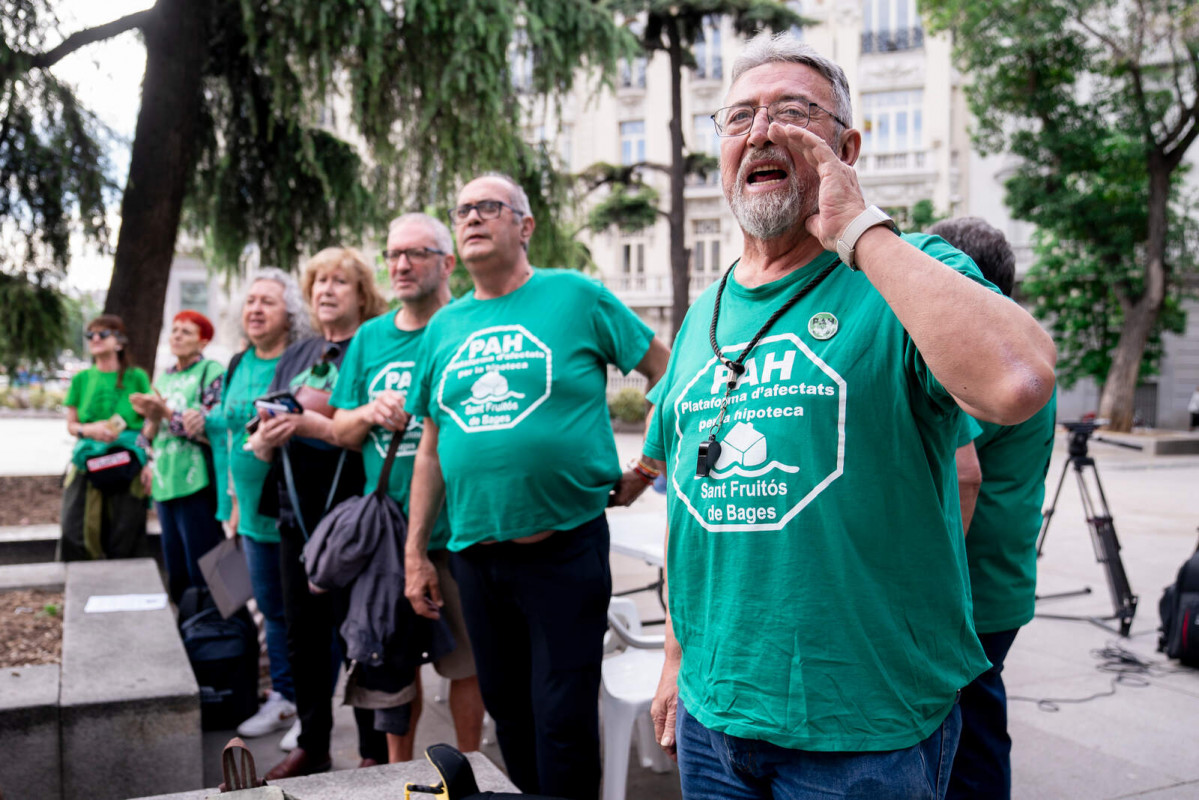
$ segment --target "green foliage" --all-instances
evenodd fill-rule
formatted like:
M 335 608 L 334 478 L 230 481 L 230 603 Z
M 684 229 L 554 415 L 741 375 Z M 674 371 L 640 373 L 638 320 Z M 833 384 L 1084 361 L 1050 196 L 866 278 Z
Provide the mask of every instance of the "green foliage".
M 1005 186 L 1013 216 L 1037 225 L 1036 261 L 1022 290 L 1041 317 L 1050 321 L 1059 347 L 1059 372 L 1066 385 L 1086 376 L 1104 384 L 1121 331 L 1130 313 L 1157 315 L 1140 370 L 1142 376 L 1156 372 L 1162 330 L 1180 331 L 1186 321 L 1179 301 L 1186 274 L 1194 269 L 1193 248 L 1184 245 L 1195 223 L 1180 194 L 1184 169 L 1178 165 L 1195 136 L 1193 97 L 1199 87 L 1195 43 L 1196 8 L 1192 2 L 1145 0 L 1134 5 L 1117 0 L 921 0 L 930 31 L 953 31 L 957 66 L 970 78 L 966 97 L 977 122 L 972 138 L 984 153 L 1007 152 L 1020 161 Z M 1140 308 L 1151 287 L 1150 270 L 1164 269 L 1165 297 L 1161 308 Z M 1160 210 L 1157 239 L 1151 221 L 1154 207 Z M 1166 253 L 1156 267 L 1153 253 Z
M 1021 285 L 1021 295 L 1030 301 L 1034 315 L 1047 322 L 1058 346 L 1057 373 L 1062 386 L 1069 387 L 1083 379 L 1091 379 L 1101 386 L 1111 368 L 1112 352 L 1116 347 L 1124 320 L 1124 313 L 1107 274 L 1108 269 L 1124 267 L 1126 272 L 1130 259 L 1106 264 L 1095 257 L 1092 249 L 1073 241 L 1056 240 L 1051 233 L 1037 232 L 1034 243 L 1036 260 Z M 1181 306 L 1181 295 L 1177 292 L 1167 298 L 1165 306 L 1152 331 L 1140 367 L 1141 379 L 1157 374 L 1162 354 L 1162 332 L 1181 334 L 1185 329 L 1186 315 Z
M 909 213 L 908 227 L 913 231 L 925 231 L 935 223 L 946 218 L 946 215 L 938 214 L 931 199 L 922 199 L 913 204 Z
M 618 391 L 609 401 L 609 409 L 610 417 L 629 423 L 643 422 L 648 412 L 648 408 L 645 394 L 641 389 L 627 387 Z
M 625 232 L 636 232 L 654 225 L 658 217 L 658 192 L 652 187 L 642 184 L 635 185 L 612 192 L 592 207 L 588 214 L 588 227 L 595 232 L 601 232 L 611 227 L 616 227 Z
M 107 244 L 108 232 L 105 220 L 105 194 L 114 188 L 106 173 L 109 167 L 105 152 L 110 134 L 91 112 L 79 105 L 71 89 L 45 70 L 29 71 L 33 61 L 27 47 L 43 47 L 48 41 L 60 39 L 56 17 L 48 0 L 1 0 L 0 13 L 0 167 L 0 269 L 11 276 L 50 271 L 62 275 L 70 260 L 70 235 L 76 231 L 101 247 Z
M 38 273 L 28 276 L 0 272 L 0 340 L 0 362 L 13 374 L 18 363 L 46 366 L 55 364 L 60 350 L 65 346 L 69 322 L 68 305 L 62 294 L 45 273 Z
M 65 398 L 65 393 L 61 391 L 48 389 L 40 385 L 16 387 L 12 386 L 0 388 L 0 408 L 23 410 L 31 409 L 60 412 Z
M 217 0 L 207 84 L 207 125 L 189 220 L 206 233 L 215 265 L 232 270 L 246 242 L 259 244 L 264 262 L 293 267 L 300 252 L 343 241 L 358 242 L 364 230 L 380 225 L 390 210 L 451 205 L 457 189 L 472 176 L 492 169 L 512 174 L 528 191 L 539 224 L 530 255 L 536 262 L 580 267 L 587 259 L 557 220 L 566 191 L 543 150 L 523 143 L 518 110 L 524 93 L 558 98 L 571 89 L 581 67 L 611 74 L 619 58 L 632 52 L 633 40 L 615 24 L 604 5 L 586 0 L 295 0 L 286 4 Z M 529 83 L 517 86 L 511 64 L 532 62 Z M 362 139 L 357 146 L 339 138 L 332 125 L 345 132 L 348 122 Z

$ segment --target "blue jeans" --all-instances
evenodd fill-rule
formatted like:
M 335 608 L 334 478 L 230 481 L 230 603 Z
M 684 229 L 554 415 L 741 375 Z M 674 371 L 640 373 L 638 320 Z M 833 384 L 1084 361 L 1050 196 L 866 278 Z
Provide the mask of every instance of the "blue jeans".
M 265 635 L 273 690 L 294 702 L 295 696 L 288 655 L 287 634 L 282 586 L 279 544 L 258 542 L 248 537 L 242 537 L 256 603 L 265 620 Z
M 948 798 L 993 798 L 997 800 L 1007 800 L 1011 794 L 1010 739 L 1007 730 L 1006 693 L 1002 678 L 1003 662 L 1019 630 L 1013 630 L 979 635 L 979 639 L 992 666 L 964 689 L 961 697 L 962 725 L 961 741 L 954 761 Z
M 709 730 L 687 713 L 681 700 L 678 704 L 676 727 L 678 766 L 684 800 L 828 800 L 832 798 L 859 798 L 863 800 L 909 800 L 944 798 L 960 728 L 960 712 L 956 704 L 941 726 L 925 740 L 907 749 L 876 752 L 827 752 L 786 749 L 766 742 L 729 736 Z
M 167 569 L 170 597 L 177 603 L 188 587 L 207 587 L 197 560 L 224 539 L 224 532 L 216 518 L 211 493 L 205 489 L 186 496 L 155 503 L 161 528 L 161 545 L 164 563 Z

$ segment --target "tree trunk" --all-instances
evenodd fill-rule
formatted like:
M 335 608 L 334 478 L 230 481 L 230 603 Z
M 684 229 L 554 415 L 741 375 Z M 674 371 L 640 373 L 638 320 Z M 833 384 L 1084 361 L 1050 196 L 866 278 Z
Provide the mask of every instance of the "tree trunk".
M 1156 150 L 1151 152 L 1149 159 L 1148 233 L 1146 247 L 1145 291 L 1136 303 L 1124 303 L 1124 322 L 1100 400 L 1099 417 L 1110 421 L 1110 429 L 1116 431 L 1131 431 L 1134 412 L 1133 402 L 1139 378 L 1141 362 L 1148 339 L 1164 303 L 1166 280 L 1165 256 L 1168 220 L 1168 205 L 1171 168 Z
M 682 79 L 683 59 L 681 39 L 677 20 L 671 17 L 666 26 L 669 45 L 672 115 L 670 126 L 671 147 L 670 182 L 671 197 L 670 224 L 672 307 L 670 341 L 672 345 L 690 305 L 688 252 L 685 246 L 685 167 L 682 122 Z
M 194 167 L 195 145 L 202 108 L 202 79 L 207 47 L 210 0 L 158 0 L 153 16 L 144 27 L 147 58 L 141 101 L 121 210 L 122 219 L 105 311 L 121 316 L 129 333 L 129 350 L 135 362 L 152 373 L 162 323 L 165 298 L 183 202 Z

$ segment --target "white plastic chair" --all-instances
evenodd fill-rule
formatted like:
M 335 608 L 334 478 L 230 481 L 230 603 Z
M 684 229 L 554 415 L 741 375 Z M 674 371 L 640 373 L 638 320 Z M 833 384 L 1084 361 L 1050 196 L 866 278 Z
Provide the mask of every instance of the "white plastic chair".
M 664 662 L 664 635 L 642 635 L 640 619 L 633 601 L 626 598 L 612 598 L 608 612 L 611 639 L 605 645 L 614 647 L 617 641 L 626 645 L 628 649 L 604 659 L 602 666 L 601 705 L 604 745 L 603 800 L 624 800 L 627 782 L 629 752 L 633 731 L 638 731 L 637 744 L 641 766 L 660 773 L 669 772 L 674 766 L 657 744 L 649 712 Z

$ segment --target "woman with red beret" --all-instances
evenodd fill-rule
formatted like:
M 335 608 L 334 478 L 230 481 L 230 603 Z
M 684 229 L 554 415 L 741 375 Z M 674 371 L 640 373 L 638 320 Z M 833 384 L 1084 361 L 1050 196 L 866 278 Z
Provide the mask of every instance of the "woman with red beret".
M 215 332 L 208 318 L 196 311 L 183 310 L 173 318 L 169 343 L 177 362 L 155 380 L 154 392 L 132 396 L 134 407 L 147 419 L 143 432 L 153 443 L 153 461 L 146 467 L 152 479 L 152 493 L 162 530 L 162 549 L 172 599 L 177 602 L 189 586 L 206 586 L 197 560 L 225 537 L 216 516 L 216 486 L 211 449 L 205 433 L 205 415 L 219 403 L 224 369 L 217 361 L 203 359 L 202 352 Z

